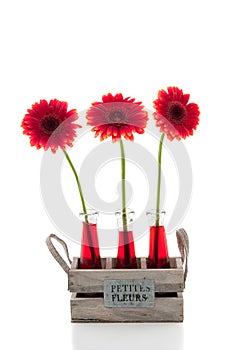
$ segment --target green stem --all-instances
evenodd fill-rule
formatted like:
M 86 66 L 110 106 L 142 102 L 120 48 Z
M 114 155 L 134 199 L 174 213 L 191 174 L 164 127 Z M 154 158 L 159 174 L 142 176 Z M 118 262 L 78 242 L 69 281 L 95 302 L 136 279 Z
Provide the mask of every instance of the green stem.
M 156 221 L 155 226 L 159 226 L 159 217 L 160 203 L 160 199 L 161 181 L 161 168 L 162 154 L 162 150 L 163 142 L 165 134 L 163 132 L 160 139 L 160 141 L 158 155 L 158 177 L 157 190 L 157 194 L 156 211 Z
M 87 211 L 86 207 L 82 190 L 78 175 L 74 166 L 66 150 L 63 150 L 65 156 L 74 174 L 78 187 L 81 201 L 84 214 L 85 214 L 85 221 L 88 222 L 87 215 Z
M 121 138 L 120 139 L 121 158 L 121 171 L 122 189 L 122 212 L 123 230 L 125 232 L 127 232 L 127 225 L 126 208 L 126 197 L 125 178 L 125 174 L 126 170 L 125 163 L 125 154 L 123 142 Z
M 89 243 L 90 251 L 92 259 L 95 265 L 96 263 L 96 256 L 93 244 L 92 236 L 89 228 L 89 224 L 88 220 L 87 211 L 83 194 L 80 181 L 79 182 L 79 178 L 75 168 L 66 150 L 63 150 L 65 156 L 74 174 L 78 187 L 82 205 L 83 210 L 85 218 L 87 234 L 87 238 Z

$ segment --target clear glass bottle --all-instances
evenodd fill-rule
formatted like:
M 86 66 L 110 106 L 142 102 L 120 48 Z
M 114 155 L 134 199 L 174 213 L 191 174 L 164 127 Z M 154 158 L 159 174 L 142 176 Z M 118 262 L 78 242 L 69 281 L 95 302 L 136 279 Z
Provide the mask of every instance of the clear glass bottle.
M 100 257 L 98 237 L 97 228 L 97 224 L 98 212 L 88 208 L 87 213 L 81 212 L 79 216 L 82 221 L 82 235 L 81 248 L 80 261 L 79 268 L 84 269 L 97 269 L 101 268 L 101 262 Z
M 167 243 L 166 234 L 164 226 L 164 221 L 165 211 L 163 210 L 155 211 L 157 210 L 151 210 L 146 213 L 148 218 L 150 227 L 149 232 L 149 245 L 148 268 L 170 268 L 169 260 Z
M 127 208 L 125 212 L 121 211 L 117 211 L 115 214 L 117 219 L 118 229 L 119 234 L 118 251 L 116 265 L 117 268 L 137 268 L 134 242 L 133 233 L 133 219 L 135 212 Z

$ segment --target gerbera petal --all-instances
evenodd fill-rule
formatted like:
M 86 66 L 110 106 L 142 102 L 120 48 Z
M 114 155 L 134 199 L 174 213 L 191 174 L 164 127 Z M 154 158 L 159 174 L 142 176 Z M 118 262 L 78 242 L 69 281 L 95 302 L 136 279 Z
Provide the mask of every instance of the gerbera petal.
M 132 132 L 132 127 L 131 127 L 127 125 L 125 126 L 124 127 L 124 136 L 125 138 L 131 140 L 132 142 L 134 138 Z
M 119 94 L 116 94 L 114 98 L 114 102 L 122 102 L 123 100 L 123 95 L 121 93 L 117 93 Z
M 142 134 L 144 133 L 144 129 L 142 128 L 136 127 L 135 130 L 137 133 Z
M 112 131 L 113 127 L 111 124 L 109 127 L 108 125 L 107 131 L 107 135 L 108 137 L 112 135 L 113 133 L 113 129 Z
M 182 100 L 181 101 L 184 105 L 188 103 L 190 96 L 189 94 L 185 94 L 182 96 Z
M 112 133 L 113 137 L 118 137 L 118 128 L 117 127 L 113 125 L 112 128 Z
M 115 97 L 110 93 L 106 94 L 108 95 L 103 95 L 102 98 L 103 103 L 106 103 L 115 101 Z

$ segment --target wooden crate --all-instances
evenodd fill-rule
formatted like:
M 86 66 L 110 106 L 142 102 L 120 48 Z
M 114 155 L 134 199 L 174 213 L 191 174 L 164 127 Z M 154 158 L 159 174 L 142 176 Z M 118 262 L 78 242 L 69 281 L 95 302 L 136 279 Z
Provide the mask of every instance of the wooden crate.
M 184 273 L 181 258 L 170 258 L 170 269 L 148 269 L 146 258 L 137 258 L 137 269 L 115 269 L 116 259 L 108 258 L 102 260 L 102 269 L 94 270 L 89 270 L 79 269 L 79 258 L 74 258 L 68 274 L 68 289 L 72 292 L 71 301 L 71 321 L 80 323 L 87 322 L 183 322 L 183 300 L 184 280 Z M 154 305 L 151 307 L 106 307 L 104 301 L 104 281 L 108 280 L 137 280 L 149 280 L 154 282 L 154 290 L 155 294 Z
M 176 258 L 170 258 L 170 268 L 164 269 L 151 269 L 147 268 L 147 258 L 137 258 L 137 269 L 116 269 L 116 259 L 112 258 L 107 258 L 101 259 L 102 269 L 79 269 L 79 259 L 75 258 L 71 261 L 66 243 L 54 234 L 49 235 L 46 241 L 49 250 L 54 258 L 68 275 L 68 288 L 72 294 L 71 299 L 71 321 L 74 322 L 146 322 L 183 322 L 183 294 L 184 286 L 188 271 L 189 238 L 186 232 L 183 228 L 176 231 L 177 241 L 181 256 Z M 53 244 L 52 238 L 63 246 L 67 259 L 71 266 L 64 260 Z M 128 292 L 128 294 L 121 294 L 121 300 L 118 293 L 114 294 L 117 286 L 127 288 L 142 288 L 142 289 Z M 111 295 L 111 288 L 114 289 L 114 293 Z M 116 295 L 118 300 L 113 302 Z

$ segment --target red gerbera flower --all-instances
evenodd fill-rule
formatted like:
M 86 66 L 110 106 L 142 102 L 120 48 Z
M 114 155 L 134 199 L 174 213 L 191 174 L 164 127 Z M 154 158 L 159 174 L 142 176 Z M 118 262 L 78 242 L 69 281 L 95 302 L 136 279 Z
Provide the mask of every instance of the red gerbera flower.
M 75 129 L 82 126 L 72 123 L 79 118 L 75 109 L 67 111 L 68 106 L 67 102 L 62 102 L 56 99 L 48 101 L 44 100 L 40 100 L 40 102 L 32 105 L 32 109 L 28 109 L 28 114 L 25 115 L 21 125 L 24 129 L 23 133 L 30 137 L 30 144 L 38 149 L 42 147 L 46 150 L 50 147 L 54 154 L 59 146 L 64 150 L 67 145 L 71 147 L 76 135 Z
M 179 140 L 193 134 L 193 131 L 197 126 L 199 122 L 199 117 L 198 119 L 200 113 L 198 105 L 194 103 L 188 103 L 190 95 L 188 94 L 183 94 L 182 90 L 176 87 L 168 87 L 167 92 L 164 90 L 160 90 L 158 94 L 158 98 L 154 102 L 154 107 L 156 110 L 154 117 L 156 121 L 156 126 L 160 127 L 160 131 L 167 134 L 168 139 L 172 140 L 175 138 Z
M 110 93 L 107 95 L 103 95 L 102 102 L 94 102 L 88 111 L 86 116 L 88 121 L 87 124 L 93 126 L 92 131 L 96 132 L 95 133 L 95 137 L 100 136 L 101 141 L 111 136 L 113 141 L 117 141 L 123 136 L 125 139 L 133 141 L 134 140 L 133 131 L 143 135 L 148 118 L 148 113 L 144 109 L 144 107 L 141 102 L 135 102 L 135 99 L 130 97 L 124 98 L 121 93 L 117 94 L 114 96 Z

